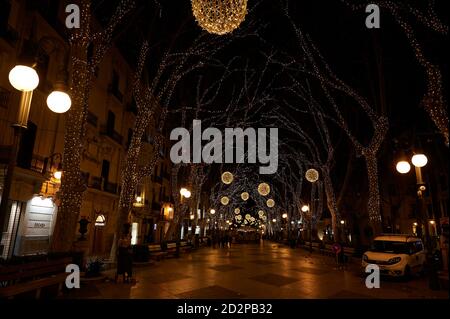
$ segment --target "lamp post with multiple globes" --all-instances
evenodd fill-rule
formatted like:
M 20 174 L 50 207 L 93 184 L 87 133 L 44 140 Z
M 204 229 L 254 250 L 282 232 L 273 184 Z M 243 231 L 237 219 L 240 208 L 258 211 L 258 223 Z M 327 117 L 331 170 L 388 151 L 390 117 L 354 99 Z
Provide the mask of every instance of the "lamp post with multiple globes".
M 34 68 L 26 65 L 17 65 L 9 72 L 9 80 L 11 85 L 17 90 L 21 92 L 21 96 L 18 115 L 16 123 L 12 125 L 14 130 L 14 137 L 9 159 L 6 175 L 4 181 L 0 206 L 0 229 L 2 229 L 6 218 L 14 172 L 17 160 L 18 153 L 20 146 L 20 142 L 23 131 L 27 129 L 27 125 L 29 116 L 33 92 L 39 86 L 39 78 L 38 74 Z M 56 90 L 49 94 L 47 101 L 48 108 L 56 113 L 63 113 L 69 110 L 71 106 L 71 98 L 67 93 L 61 90 Z
M 424 154 L 419 153 L 412 155 L 411 162 L 415 168 L 416 181 L 417 189 L 417 194 L 420 204 L 420 212 L 419 225 L 416 227 L 421 231 L 423 225 L 425 229 L 425 236 L 426 244 L 428 245 L 430 240 L 429 235 L 429 231 L 427 223 L 428 219 L 425 200 L 423 194 L 426 189 L 426 186 L 423 180 L 421 171 L 422 167 L 426 166 L 428 162 L 428 158 Z M 407 174 L 411 170 L 411 166 L 408 160 L 402 159 L 396 164 L 396 170 L 401 174 Z M 421 232 L 418 234 L 421 235 Z
M 423 180 L 421 169 L 427 165 L 428 159 L 426 155 L 418 152 L 412 156 L 411 161 L 415 168 L 417 190 L 417 194 L 420 204 L 420 217 L 419 219 L 420 223 L 417 223 L 416 229 L 421 231 L 423 225 L 425 230 L 425 245 L 427 253 L 427 261 L 426 263 L 429 282 L 429 287 L 434 290 L 439 289 L 437 266 L 437 262 L 433 256 L 433 248 L 430 235 L 428 221 L 429 218 L 424 197 L 424 193 L 426 189 L 426 185 Z M 396 165 L 397 171 L 402 174 L 406 174 L 411 170 L 411 166 L 407 160 L 401 159 Z M 430 225 L 434 223 L 434 221 L 430 221 Z

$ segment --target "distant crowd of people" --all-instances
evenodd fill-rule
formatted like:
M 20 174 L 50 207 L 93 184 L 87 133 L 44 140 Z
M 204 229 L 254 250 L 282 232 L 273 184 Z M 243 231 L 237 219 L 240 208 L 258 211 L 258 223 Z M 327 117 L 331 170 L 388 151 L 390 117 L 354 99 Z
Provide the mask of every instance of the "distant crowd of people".
M 217 245 L 220 248 L 231 248 L 233 241 L 233 237 L 230 233 L 226 232 L 215 232 L 211 234 L 209 246 L 211 246 L 215 249 Z

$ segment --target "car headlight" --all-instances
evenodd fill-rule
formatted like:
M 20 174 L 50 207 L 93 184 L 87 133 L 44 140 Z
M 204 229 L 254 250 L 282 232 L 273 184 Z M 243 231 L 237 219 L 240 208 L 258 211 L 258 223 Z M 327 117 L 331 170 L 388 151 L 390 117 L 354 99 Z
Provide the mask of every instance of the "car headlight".
M 396 257 L 389 259 L 388 264 L 395 264 L 401 261 L 401 257 Z
M 368 257 L 365 253 L 363 256 L 363 261 L 367 262 L 368 261 Z

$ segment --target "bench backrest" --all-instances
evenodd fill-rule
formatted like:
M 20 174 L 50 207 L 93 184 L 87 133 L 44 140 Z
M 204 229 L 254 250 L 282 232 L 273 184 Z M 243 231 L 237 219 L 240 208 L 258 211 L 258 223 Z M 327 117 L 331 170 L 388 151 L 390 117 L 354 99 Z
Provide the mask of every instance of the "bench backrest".
M 168 243 L 167 246 L 168 249 L 172 249 L 177 247 L 177 244 L 175 243 Z
M 152 252 L 161 251 L 161 246 L 157 244 L 153 245 L 148 245 L 149 251 Z
M 43 261 L 28 263 L 28 264 L 0 267 L 0 282 L 5 281 L 25 280 L 27 279 L 61 273 L 65 272 L 66 266 L 72 263 L 72 258 L 69 257 L 55 260 Z

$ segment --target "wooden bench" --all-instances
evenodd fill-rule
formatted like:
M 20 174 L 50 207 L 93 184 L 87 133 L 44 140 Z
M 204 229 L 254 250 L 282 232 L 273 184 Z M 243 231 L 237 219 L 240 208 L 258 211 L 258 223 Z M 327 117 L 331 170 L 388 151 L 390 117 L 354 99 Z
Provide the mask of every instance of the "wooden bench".
M 186 241 L 181 241 L 179 247 L 180 252 L 184 253 L 185 252 L 190 252 L 192 249 L 192 245 L 190 244 Z
M 0 298 L 14 298 L 15 296 L 22 295 L 26 293 L 33 293 L 34 298 L 40 299 L 42 290 L 46 289 L 48 290 L 53 287 L 57 287 L 56 295 L 60 294 L 62 290 L 64 282 L 68 275 L 65 271 L 67 265 L 72 263 L 72 258 L 65 258 L 56 260 L 34 262 L 26 264 L 10 266 L 0 267 Z
M 148 245 L 149 252 L 149 256 L 151 259 L 160 260 L 164 258 L 167 254 L 167 252 L 163 251 L 160 244 L 150 244 L 152 245 Z
M 172 242 L 174 243 L 167 243 L 165 249 L 165 253 L 166 251 L 167 256 L 176 257 L 180 256 L 179 255 L 179 248 L 177 244 L 178 243 Z

